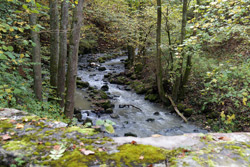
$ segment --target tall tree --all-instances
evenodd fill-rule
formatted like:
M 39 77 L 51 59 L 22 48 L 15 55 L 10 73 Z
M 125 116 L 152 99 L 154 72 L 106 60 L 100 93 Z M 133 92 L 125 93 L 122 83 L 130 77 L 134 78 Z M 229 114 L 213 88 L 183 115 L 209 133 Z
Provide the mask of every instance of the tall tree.
M 67 37 L 68 19 L 68 11 L 69 5 L 67 1 L 68 0 L 64 0 L 61 5 L 61 17 L 60 36 L 60 47 L 59 54 L 58 73 L 58 77 L 57 88 L 57 92 L 58 96 L 60 99 L 59 103 L 61 107 L 64 107 L 64 101 L 65 83 L 65 73 L 67 54 Z
M 161 0 L 157 0 L 157 23 L 156 46 L 156 79 L 157 83 L 158 93 L 160 97 L 163 102 L 166 102 L 166 100 L 163 86 L 162 79 L 162 70 L 161 53 L 161 25 L 162 15 Z
M 178 98 L 179 91 L 181 86 L 182 78 L 183 63 L 184 57 L 183 49 L 182 48 L 181 55 L 178 66 L 179 66 L 177 70 L 176 80 L 175 81 L 173 90 L 172 95 L 174 101 L 176 101 Z M 183 0 L 183 4 L 182 19 L 181 34 L 180 41 L 180 45 L 182 45 L 184 41 L 186 33 L 187 14 L 187 0 Z
M 57 85 L 58 64 L 59 52 L 59 24 L 58 5 L 58 0 L 51 0 L 49 1 L 50 11 L 50 49 L 50 85 L 56 87 Z
M 66 83 L 66 97 L 65 110 L 65 115 L 69 118 L 73 118 L 74 108 L 74 104 L 75 104 L 74 100 L 74 96 L 76 87 L 77 65 L 78 61 L 78 52 L 79 48 L 80 32 L 82 24 L 83 18 L 83 6 L 84 0 L 78 0 L 78 5 L 74 8 L 72 22 L 72 30 L 71 34 L 69 47 L 68 64 L 67 74 Z
M 31 38 L 32 40 L 35 44 L 32 49 L 32 59 L 34 64 L 33 66 L 34 84 L 34 90 L 36 98 L 41 101 L 42 99 L 42 82 L 41 69 L 41 65 L 40 48 L 40 42 L 39 33 L 36 31 L 35 30 L 31 30 Z M 37 24 L 37 16 L 35 13 L 31 13 L 29 16 L 30 23 L 31 27 Z

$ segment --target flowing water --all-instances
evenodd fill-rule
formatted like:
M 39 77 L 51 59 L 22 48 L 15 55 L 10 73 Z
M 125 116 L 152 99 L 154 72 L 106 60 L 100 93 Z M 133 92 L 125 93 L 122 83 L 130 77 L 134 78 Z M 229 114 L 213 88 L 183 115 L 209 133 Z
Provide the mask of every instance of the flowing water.
M 96 114 L 89 112 L 91 113 L 88 117 L 94 121 L 98 119 L 104 119 L 102 120 L 108 119 L 116 123 L 114 127 L 116 132 L 113 136 L 123 136 L 127 133 L 131 133 L 136 135 L 139 137 L 146 137 L 150 136 L 154 134 L 169 135 L 179 135 L 185 133 L 191 133 L 200 132 L 205 133 L 207 132 L 192 124 L 183 122 L 177 115 L 171 113 L 164 107 L 159 104 L 151 102 L 144 100 L 144 95 L 139 95 L 132 91 L 126 91 L 123 86 L 115 84 L 111 84 L 104 79 L 104 75 L 108 73 L 119 73 L 124 71 L 124 64 L 120 61 L 128 58 L 124 56 L 106 62 L 100 65 L 107 69 L 104 71 L 98 71 L 97 68 L 91 68 L 87 66 L 87 61 L 88 55 L 84 55 L 79 58 L 79 66 L 83 67 L 78 69 L 78 76 L 82 78 L 83 81 L 87 81 L 92 86 L 97 88 L 101 88 L 105 84 L 109 86 L 108 94 L 112 98 L 112 102 L 115 106 L 114 110 L 113 110 L 115 114 L 119 115 L 119 118 L 112 119 L 109 114 L 102 114 L 101 118 L 97 118 Z M 103 56 L 102 54 L 97 54 L 96 57 Z M 87 117 L 87 115 L 83 113 L 83 117 Z

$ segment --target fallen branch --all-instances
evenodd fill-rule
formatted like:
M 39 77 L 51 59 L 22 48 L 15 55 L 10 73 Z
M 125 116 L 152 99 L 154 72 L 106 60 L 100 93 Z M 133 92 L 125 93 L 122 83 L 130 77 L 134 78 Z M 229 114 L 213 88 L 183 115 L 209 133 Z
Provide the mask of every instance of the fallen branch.
M 174 109 L 181 118 L 186 122 L 189 122 L 187 120 L 182 113 L 181 114 L 177 107 L 172 98 L 170 98 L 172 97 L 166 94 L 167 98 L 169 99 L 171 103 L 174 108 Z
M 141 109 L 131 104 L 122 104 L 118 106 L 120 107 L 118 108 L 123 108 L 127 106 L 128 107 L 132 106 L 133 107 L 141 111 L 143 111 Z

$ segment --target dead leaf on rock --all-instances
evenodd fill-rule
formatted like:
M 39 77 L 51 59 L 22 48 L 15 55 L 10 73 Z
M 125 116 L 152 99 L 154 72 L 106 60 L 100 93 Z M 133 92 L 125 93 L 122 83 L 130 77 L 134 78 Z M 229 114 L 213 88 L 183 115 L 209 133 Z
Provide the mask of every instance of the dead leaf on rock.
M 16 122 L 16 120 L 11 120 L 8 122 L 15 124 Z
M 79 149 L 81 153 L 85 154 L 83 155 L 89 155 L 94 154 L 96 153 L 90 150 L 86 150 L 84 147 L 83 149 Z
M 1 117 L 0 119 L 1 121 L 6 120 L 8 119 L 4 117 Z
M 134 145 L 138 143 L 136 141 L 132 141 L 132 142 L 130 143 Z
M 146 167 L 153 167 L 153 164 L 151 164 Z
M 1 136 L 3 141 L 5 141 L 11 139 L 11 138 L 12 137 L 7 134 Z
M 225 136 L 220 137 L 217 139 L 221 140 L 226 141 L 231 141 L 231 139 Z
M 53 149 L 58 151 L 59 149 L 60 151 L 61 147 L 60 145 L 56 145 L 52 147 L 54 148 Z
M 155 134 L 153 135 L 152 136 L 152 137 L 157 138 L 157 137 L 161 137 L 163 135 Z
M 17 123 L 16 128 L 16 129 L 20 129 L 24 128 L 24 124 Z
M 139 159 L 142 160 L 144 159 L 144 156 L 140 156 Z

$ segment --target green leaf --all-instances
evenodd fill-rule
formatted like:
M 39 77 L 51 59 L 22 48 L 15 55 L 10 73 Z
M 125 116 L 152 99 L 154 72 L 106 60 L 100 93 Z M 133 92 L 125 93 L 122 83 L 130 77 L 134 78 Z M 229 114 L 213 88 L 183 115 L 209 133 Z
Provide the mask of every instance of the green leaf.
M 105 126 L 105 130 L 109 133 L 115 133 L 115 131 L 112 125 L 110 124 L 105 123 L 104 126 Z
M 108 124 L 112 125 L 116 125 L 116 123 L 112 121 L 107 119 L 105 122 Z
M 0 60 L 7 60 L 8 59 L 7 56 L 3 55 L 5 54 L 0 54 Z
M 97 120 L 96 122 L 96 126 L 100 126 L 104 125 L 105 122 L 102 120 Z
M 8 50 L 12 52 L 14 49 L 12 46 L 8 46 Z
M 22 7 L 27 10 L 28 9 L 27 5 L 23 4 Z

